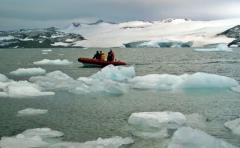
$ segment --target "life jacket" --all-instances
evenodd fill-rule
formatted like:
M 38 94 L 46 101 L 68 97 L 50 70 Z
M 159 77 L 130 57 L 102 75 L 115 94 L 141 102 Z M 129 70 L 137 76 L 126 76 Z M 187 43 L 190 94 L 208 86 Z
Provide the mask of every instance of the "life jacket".
M 100 60 L 105 61 L 105 55 L 103 51 L 101 54 L 100 52 Z

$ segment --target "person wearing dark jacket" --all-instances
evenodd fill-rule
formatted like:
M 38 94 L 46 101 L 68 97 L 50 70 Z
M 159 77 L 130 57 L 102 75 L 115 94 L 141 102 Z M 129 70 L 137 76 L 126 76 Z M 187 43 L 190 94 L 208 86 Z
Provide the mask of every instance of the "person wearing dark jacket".
M 99 60 L 100 59 L 100 55 L 99 51 L 96 51 L 95 55 L 94 55 L 93 59 L 95 59 Z
M 113 51 L 112 50 L 111 48 L 109 52 L 108 51 L 107 61 L 112 62 L 114 61 L 115 57 L 115 55 Z

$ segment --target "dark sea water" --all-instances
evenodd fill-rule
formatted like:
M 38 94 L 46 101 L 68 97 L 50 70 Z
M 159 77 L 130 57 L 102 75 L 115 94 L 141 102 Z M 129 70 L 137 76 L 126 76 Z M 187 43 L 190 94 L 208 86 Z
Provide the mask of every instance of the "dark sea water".
M 5 136 L 12 136 L 22 132 L 27 129 L 45 127 L 60 131 L 64 133 L 63 141 L 83 142 L 93 140 L 99 137 L 108 138 L 108 137 L 117 136 L 125 137 L 132 136 L 128 129 L 128 119 L 131 113 L 138 112 L 165 111 L 174 111 L 186 114 L 197 113 L 207 118 L 207 125 L 201 130 L 215 137 L 220 138 L 236 146 L 240 147 L 240 136 L 233 135 L 230 130 L 223 126 L 226 121 L 232 120 L 240 117 L 240 94 L 229 89 L 208 89 L 181 91 L 174 92 L 170 91 L 144 90 L 139 90 L 131 89 L 125 94 L 118 96 L 106 95 L 94 96 L 80 95 L 74 94 L 64 91 L 56 91 L 56 95 L 30 98 L 0 98 L 0 137 Z M 123 49 L 117 48 L 114 49 L 117 59 L 120 59 L 135 67 L 136 75 L 140 76 L 150 74 L 169 74 L 180 75 L 186 73 L 192 74 L 198 72 L 210 73 L 229 77 L 235 79 L 240 83 L 240 49 L 236 48 L 231 52 L 197 52 L 190 48 L 182 49 L 177 48 L 165 49 Z M 0 49 L 0 73 L 6 75 L 9 79 L 18 80 L 28 80 L 29 77 L 20 77 L 11 75 L 8 73 L 19 68 L 41 67 L 49 72 L 59 70 L 67 74 L 75 79 L 79 77 L 88 77 L 100 70 L 100 68 L 86 68 L 76 61 L 78 57 L 92 57 L 97 49 L 82 49 L 78 48 L 70 49 L 62 49 L 54 49 L 47 54 L 42 54 L 42 49 Z M 73 64 L 63 66 L 49 65 L 38 66 L 33 64 L 34 61 L 38 61 L 43 59 L 67 59 L 73 62 Z M 34 108 L 47 109 L 48 113 L 44 115 L 16 117 L 18 111 L 29 107 Z M 162 141 L 154 140 L 148 140 L 135 137 L 135 144 L 131 145 L 132 148 L 151 147 L 159 147 Z

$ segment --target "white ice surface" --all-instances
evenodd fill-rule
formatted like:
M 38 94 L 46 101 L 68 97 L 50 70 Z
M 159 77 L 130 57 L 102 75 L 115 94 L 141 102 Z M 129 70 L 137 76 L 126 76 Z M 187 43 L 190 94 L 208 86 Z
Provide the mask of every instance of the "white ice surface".
M 42 96 L 53 95 L 56 93 L 47 91 L 46 92 L 41 90 L 43 89 L 42 88 L 35 84 L 31 83 L 27 81 L 16 81 L 11 80 L 4 82 L 0 82 L 0 97 L 20 98 L 33 97 Z
M 10 72 L 11 75 L 20 76 L 29 76 L 42 75 L 46 73 L 46 70 L 41 68 L 18 68 L 17 70 Z
M 170 136 L 171 133 L 169 133 L 185 125 L 186 123 L 186 118 L 182 113 L 176 112 L 141 112 L 139 113 L 134 113 L 129 117 L 128 122 L 130 125 L 134 127 L 134 130 L 131 132 L 135 135 L 144 138 L 162 138 Z
M 218 139 L 202 131 L 188 127 L 182 127 L 175 132 L 169 145 L 168 144 L 168 148 L 238 148 L 220 139 Z
M 94 141 L 88 141 L 83 143 L 73 142 L 61 141 L 60 136 L 61 138 L 64 134 L 61 132 L 49 129 L 50 128 L 38 128 L 36 129 L 29 129 L 20 134 L 17 135 L 12 137 L 2 137 L 0 143 L 0 147 L 3 148 L 46 148 L 44 147 L 53 148 L 118 148 L 122 146 L 123 145 L 128 145 L 134 142 L 132 138 L 122 138 L 118 136 L 104 139 L 100 138 Z
M 232 91 L 234 91 L 240 93 L 240 86 L 236 86 L 238 87 L 232 87 Z
M 0 73 L 0 82 L 4 82 L 8 81 L 8 78 L 4 75 Z
M 232 132 L 233 133 L 237 135 L 240 135 L 240 118 L 236 119 L 231 121 L 229 121 L 224 124 L 225 126 L 225 127 L 229 128 Z
M 97 73 L 92 75 L 91 78 L 103 80 L 108 79 L 115 81 L 126 81 L 134 77 L 135 75 L 135 70 L 133 66 L 128 67 L 118 66 L 109 65 L 102 69 L 98 72 Z
M 197 48 L 193 50 L 198 51 L 205 52 L 209 51 L 212 52 L 210 51 L 215 52 L 225 52 L 223 51 L 228 52 L 232 52 L 232 49 L 230 48 L 225 44 L 219 44 L 217 47 L 213 48 Z
M 12 36 L 1 36 L 0 39 L 0 41 L 4 41 L 16 39 Z
M 231 78 L 214 74 L 212 74 L 197 72 L 199 73 L 189 74 L 185 74 L 177 76 L 178 75 L 160 74 L 151 74 L 143 76 L 137 76 L 130 80 L 130 83 L 133 88 L 142 89 L 153 89 L 164 90 L 183 89 L 187 89 L 208 88 L 230 88 L 235 87 L 239 85 L 237 81 Z
M 66 47 L 70 45 L 69 43 L 60 42 L 56 42 L 50 45 L 55 46 L 61 46 Z
M 45 114 L 49 111 L 48 110 L 42 109 L 28 108 L 26 108 L 26 109 L 18 111 L 17 115 L 20 116 L 29 116 L 36 115 Z
M 81 27 L 75 27 L 72 25 L 67 28 L 63 29 L 62 31 L 70 33 L 78 33 L 85 37 L 88 40 L 84 40 L 75 42 L 73 46 L 94 47 L 123 47 L 127 43 L 141 41 L 167 40 L 187 42 L 193 42 L 193 47 L 201 47 L 204 45 L 222 43 L 228 43 L 232 41 L 232 38 L 228 38 L 224 36 L 219 36 L 215 35 L 240 24 L 240 19 L 217 20 L 211 21 L 190 21 L 182 19 L 172 21 L 161 21 L 147 22 L 141 21 L 127 22 L 116 24 L 105 23 L 105 22 L 98 24 L 94 25 L 90 25 L 82 24 Z
M 33 64 L 38 65 L 68 65 L 73 63 L 71 62 L 66 59 L 61 60 L 61 59 L 50 60 L 48 59 L 44 59 L 39 61 L 33 62 Z

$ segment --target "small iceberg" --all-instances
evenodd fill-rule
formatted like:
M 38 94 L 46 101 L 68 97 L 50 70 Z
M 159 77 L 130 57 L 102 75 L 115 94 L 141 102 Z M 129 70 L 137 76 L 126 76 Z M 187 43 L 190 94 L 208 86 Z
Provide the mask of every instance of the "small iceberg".
M 134 135 L 139 137 L 146 138 L 162 138 L 170 136 L 175 130 L 185 125 L 186 123 L 186 118 L 182 113 L 176 112 L 141 112 L 139 113 L 134 113 L 129 117 L 128 122 L 134 129 L 132 132 Z
M 20 116 L 30 116 L 37 115 L 46 114 L 48 111 L 49 110 L 41 109 L 27 108 L 26 109 L 18 111 L 17 115 Z
M 174 134 L 169 145 L 168 144 L 168 148 L 238 148 L 220 139 L 218 139 L 210 135 L 209 135 L 202 131 L 188 127 L 183 127 L 179 129 L 174 133 Z
M 66 59 L 61 60 L 61 59 L 52 60 L 46 59 L 44 59 L 39 61 L 33 62 L 33 64 L 38 65 L 69 65 L 73 63 L 74 62 L 71 62 Z
M 83 143 L 75 142 L 62 141 L 61 138 L 64 134 L 61 132 L 47 128 L 37 128 L 35 129 L 29 129 L 15 136 L 9 137 L 2 137 L 0 141 L 0 147 L 3 148 L 35 148 L 39 147 L 58 148 L 62 147 L 67 148 L 119 148 L 123 146 L 131 144 L 134 142 L 132 138 L 126 137 L 128 138 L 124 138 L 117 136 L 111 138 L 107 138 L 103 139 L 104 138 L 98 138 L 97 140 L 93 141 L 88 141 Z
M 231 130 L 233 134 L 238 135 L 240 135 L 240 118 L 230 121 L 227 122 L 223 125 L 226 127 Z
M 10 72 L 11 75 L 20 76 L 31 76 L 42 75 L 46 73 L 46 70 L 41 68 L 18 68 L 17 70 Z

